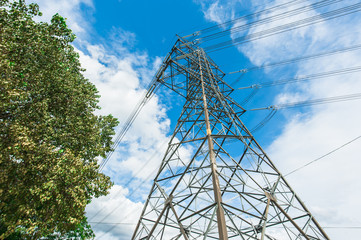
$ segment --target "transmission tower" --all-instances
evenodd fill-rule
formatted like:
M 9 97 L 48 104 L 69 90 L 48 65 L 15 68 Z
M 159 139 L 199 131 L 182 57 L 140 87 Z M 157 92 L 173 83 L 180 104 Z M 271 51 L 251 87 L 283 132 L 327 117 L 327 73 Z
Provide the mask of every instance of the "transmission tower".
M 230 97 L 233 90 L 223 79 L 225 75 L 200 47 L 179 37 L 169 54 L 167 55 L 155 77 L 153 86 L 149 90 L 149 94 L 160 85 L 164 85 L 185 98 L 185 103 L 142 212 L 134 233 L 132 239 L 162 239 L 166 240 L 175 239 L 263 239 L 330 239 L 266 154 L 242 122 L 241 117 L 245 110 Z

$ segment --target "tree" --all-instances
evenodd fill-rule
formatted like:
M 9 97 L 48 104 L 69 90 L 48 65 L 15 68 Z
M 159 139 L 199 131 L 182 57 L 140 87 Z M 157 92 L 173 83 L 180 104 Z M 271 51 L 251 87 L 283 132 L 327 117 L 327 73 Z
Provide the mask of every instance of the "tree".
M 74 230 L 69 230 L 65 233 L 55 232 L 51 234 L 44 236 L 41 237 L 41 239 L 48 240 L 58 240 L 62 239 L 66 240 L 73 239 L 71 240 L 80 239 L 94 239 L 95 235 L 90 225 L 87 221 L 86 217 L 84 217 L 79 224 L 77 224 Z M 19 227 L 16 231 L 7 236 L 6 235 L 6 240 L 17 240 L 24 239 L 28 237 L 28 233 L 27 235 L 26 230 L 27 229 Z M 7 229 L 7 228 L 4 224 L 0 224 L 0 234 L 6 233 Z
M 26 5 L 24 0 L 0 0 L 0 201 L 0 224 L 6 229 L 0 239 L 20 231 L 29 239 L 34 239 L 54 233 L 64 234 L 75 230 L 84 219 L 85 207 L 93 197 L 98 197 L 107 193 L 112 184 L 109 178 L 98 171 L 97 159 L 104 156 L 111 150 L 112 138 L 117 121 L 113 116 L 97 116 L 94 112 L 98 107 L 99 96 L 96 87 L 82 75 L 83 70 L 79 62 L 79 56 L 71 45 L 75 36 L 67 26 L 64 18 L 57 14 L 53 16 L 51 23 L 35 22 L 32 18 L 41 15 L 37 4 Z
M 69 231 L 64 234 L 54 233 L 44 237 L 47 240 L 57 240 L 62 239 L 66 240 L 73 239 L 92 239 L 96 236 L 95 235 L 92 230 L 90 225 L 88 223 L 86 218 L 83 218 L 82 220 L 77 226 L 75 230 Z

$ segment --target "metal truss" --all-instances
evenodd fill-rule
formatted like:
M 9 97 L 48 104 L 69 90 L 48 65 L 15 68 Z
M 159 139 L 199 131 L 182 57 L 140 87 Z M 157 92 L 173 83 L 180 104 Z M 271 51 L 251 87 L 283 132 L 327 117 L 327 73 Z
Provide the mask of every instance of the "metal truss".
M 179 38 L 163 63 L 155 78 L 153 89 L 162 84 L 184 97 L 186 101 L 144 207 L 134 233 L 132 239 L 187 239 L 273 239 L 330 239 L 266 154 L 242 122 L 241 115 L 246 111 L 229 96 L 233 89 L 223 80 L 224 74 L 202 49 L 183 39 Z

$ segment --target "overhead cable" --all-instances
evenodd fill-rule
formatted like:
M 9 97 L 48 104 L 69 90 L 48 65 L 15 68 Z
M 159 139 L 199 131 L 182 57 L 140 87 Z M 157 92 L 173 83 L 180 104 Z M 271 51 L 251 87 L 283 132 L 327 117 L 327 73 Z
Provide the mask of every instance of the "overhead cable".
M 361 49 L 361 44 L 356 44 L 358 45 L 355 45 L 343 48 L 333 50 L 314 54 L 304 56 L 291 59 L 283 60 L 285 61 L 276 62 L 265 64 L 258 66 L 246 68 L 228 73 L 228 74 L 243 73 L 249 72 L 261 69 L 277 66 L 289 64 L 304 60 L 308 60 L 317 58 L 322 57 L 329 56 L 334 54 L 338 54 Z
M 138 190 L 147 182 L 151 179 L 150 178 L 153 174 L 153 172 L 152 172 L 132 191 L 127 195 L 129 199 L 129 197 L 130 197 Z M 111 215 L 114 211 L 118 209 L 119 207 L 124 206 L 124 204 L 120 204 L 118 205 L 112 209 L 112 211 L 105 215 L 102 219 L 98 221 L 95 225 L 96 226 L 101 223 Z M 106 231 L 105 232 L 102 236 L 99 237 L 99 238 L 103 236 L 104 235 L 109 232 L 117 226 L 112 226 L 111 228 Z M 128 213 L 124 218 L 123 216 L 123 220 L 125 220 L 134 212 L 130 211 L 132 212 L 128 212 Z
M 321 104 L 332 103 L 345 101 L 356 100 L 361 99 L 361 93 L 356 93 L 354 94 L 344 95 L 318 99 L 314 99 L 296 102 L 290 103 L 281 104 L 268 106 L 269 107 L 256 108 L 248 110 L 249 111 L 266 110 L 291 108 L 308 106 Z
M 245 36 L 235 38 L 231 40 L 226 41 L 216 44 L 209 46 L 203 48 L 209 52 L 218 51 L 232 46 L 242 44 L 272 36 L 278 34 L 304 27 L 318 23 L 324 22 L 333 19 L 355 13 L 361 10 L 361 3 L 357 3 L 352 5 L 341 8 L 300 20 L 285 24 L 257 32 L 249 34 Z
M 152 159 L 158 154 L 160 153 L 160 148 L 159 148 L 155 150 L 150 158 L 146 159 L 148 160 L 144 162 L 144 163 L 133 176 L 129 179 L 128 180 L 124 185 L 125 188 L 127 188 L 132 181 L 137 178 L 138 178 L 138 176 L 145 167 L 150 164 Z M 98 215 L 104 210 L 106 206 L 103 206 L 102 208 L 97 211 L 94 215 L 89 218 L 89 222 L 90 221 L 96 217 Z M 112 198 L 116 197 L 117 195 L 118 197 L 121 192 L 121 190 L 120 190 L 112 196 L 110 197 Z M 167 141 L 168 143 L 168 139 L 167 139 L 160 144 L 161 148 Z
M 242 20 L 248 19 L 252 17 L 254 18 L 259 16 L 263 14 L 264 15 L 272 12 L 276 12 L 278 8 L 279 9 L 285 8 L 290 6 L 299 4 L 303 2 L 308 2 L 308 0 L 293 0 L 272 7 L 243 16 L 217 24 L 207 28 L 201 29 L 189 35 L 183 37 L 183 38 L 187 38 L 202 35 L 202 34 L 216 30 L 218 31 L 220 28 L 224 28 L 231 25 L 235 22 Z
M 162 73 L 161 72 L 157 72 L 157 73 L 149 85 L 147 89 L 148 90 L 144 92 L 142 97 L 136 106 L 131 113 L 118 134 L 115 139 L 111 150 L 107 154 L 100 164 L 99 169 L 101 172 L 111 157 L 113 153 L 124 137 L 130 128 L 144 106 L 151 98 L 159 87 L 159 83 L 158 80 L 160 76 Z
M 273 108 L 275 109 L 272 109 L 270 113 L 259 123 L 253 128 L 250 130 L 252 133 L 256 133 L 255 132 L 260 130 L 262 128 L 273 118 L 277 111 L 277 109 Z
M 235 90 L 241 90 L 253 88 L 254 89 L 259 89 L 259 88 L 275 86 L 293 83 L 295 83 L 312 80 L 315 79 L 331 77 L 344 74 L 348 74 L 352 73 L 359 72 L 361 71 L 361 66 L 357 66 L 355 67 L 347 68 L 336 70 L 325 72 L 307 75 L 305 76 L 298 76 L 294 78 L 280 80 L 276 81 L 272 81 L 261 83 L 250 85 L 251 86 L 241 87 L 240 87 Z
M 287 11 L 261 19 L 259 19 L 255 21 L 243 24 L 239 26 L 234 26 L 228 29 L 223 30 L 206 36 L 195 39 L 194 41 L 201 42 L 201 43 L 209 41 L 214 40 L 221 37 L 226 36 L 230 33 L 234 34 L 235 33 L 242 31 L 248 30 L 252 28 L 256 27 L 260 25 L 269 24 L 273 22 L 287 18 L 293 17 L 302 13 L 308 12 L 309 11 L 313 11 L 319 8 L 334 4 L 344 0 L 323 0 L 318 2 L 311 4 Z
M 284 177 L 285 177 L 296 172 L 309 165 L 324 158 L 337 151 L 352 143 L 361 138 L 361 135 L 344 144 L 329 152 L 325 154 L 320 157 L 315 159 L 300 167 L 284 175 Z

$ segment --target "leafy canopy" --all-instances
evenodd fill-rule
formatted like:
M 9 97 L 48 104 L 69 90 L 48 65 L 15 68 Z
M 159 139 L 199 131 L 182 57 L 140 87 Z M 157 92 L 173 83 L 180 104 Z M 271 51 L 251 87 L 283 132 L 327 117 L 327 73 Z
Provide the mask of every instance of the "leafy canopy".
M 6 229 L 1 238 L 20 231 L 30 238 L 37 238 L 56 232 L 62 234 L 74 230 L 84 220 L 84 209 L 93 197 L 105 195 L 112 184 L 109 178 L 98 171 L 97 157 L 104 157 L 111 147 L 114 128 L 118 123 L 116 119 L 110 115 L 106 116 L 98 116 L 93 113 L 98 107 L 99 96 L 96 87 L 83 76 L 78 55 L 70 44 L 76 37 L 67 26 L 64 18 L 57 14 L 53 16 L 51 23 L 36 22 L 32 19 L 40 14 L 37 4 L 26 5 L 24 0 L 13 1 L 0 0 L 0 222 Z

